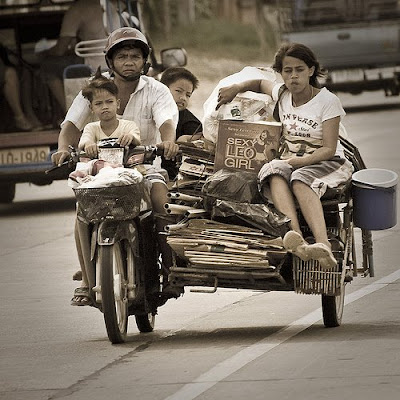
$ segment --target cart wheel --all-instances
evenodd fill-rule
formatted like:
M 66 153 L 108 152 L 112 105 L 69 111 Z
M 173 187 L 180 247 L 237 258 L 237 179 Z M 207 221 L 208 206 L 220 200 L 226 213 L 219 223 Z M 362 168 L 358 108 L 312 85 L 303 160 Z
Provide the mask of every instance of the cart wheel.
M 343 314 L 344 305 L 345 289 L 345 285 L 343 284 L 339 295 L 335 296 L 322 295 L 322 304 L 323 320 L 325 327 L 336 327 L 341 325 L 342 318 Z

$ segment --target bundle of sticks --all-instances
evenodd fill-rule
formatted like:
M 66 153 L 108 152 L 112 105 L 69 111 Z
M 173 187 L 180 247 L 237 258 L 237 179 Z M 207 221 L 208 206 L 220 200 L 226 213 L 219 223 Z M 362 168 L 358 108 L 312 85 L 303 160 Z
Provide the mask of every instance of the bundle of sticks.
M 282 237 L 272 238 L 265 235 L 261 230 L 213 221 L 208 219 L 190 219 L 178 229 L 176 224 L 173 229 L 168 230 L 167 242 L 178 256 L 193 266 L 208 268 L 219 268 L 234 267 L 250 270 L 268 269 L 275 270 L 274 263 L 285 256 L 286 252 L 283 248 Z

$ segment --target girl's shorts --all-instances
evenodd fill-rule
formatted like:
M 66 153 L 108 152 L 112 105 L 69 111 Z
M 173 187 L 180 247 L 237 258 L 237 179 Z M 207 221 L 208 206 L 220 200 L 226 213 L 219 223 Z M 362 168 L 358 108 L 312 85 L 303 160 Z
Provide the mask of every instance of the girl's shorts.
M 261 193 L 270 200 L 270 196 L 263 190 L 263 186 L 267 183 L 270 176 L 275 175 L 281 175 L 291 186 L 294 181 L 300 181 L 308 186 L 321 198 L 325 193 L 328 188 L 335 188 L 340 184 L 346 182 L 351 178 L 353 170 L 352 164 L 346 159 L 338 157 L 332 159 L 327 161 L 323 161 L 315 164 L 294 169 L 289 163 L 284 160 L 273 160 L 263 165 L 258 174 L 258 187 Z

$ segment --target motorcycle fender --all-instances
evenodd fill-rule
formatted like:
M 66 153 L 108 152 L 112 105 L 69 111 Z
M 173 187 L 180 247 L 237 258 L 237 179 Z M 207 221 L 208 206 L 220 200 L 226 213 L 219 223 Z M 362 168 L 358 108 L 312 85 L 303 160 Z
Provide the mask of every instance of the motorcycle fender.
M 134 243 L 137 239 L 137 231 L 136 224 L 132 220 L 126 221 L 119 221 L 111 220 L 109 221 L 105 220 L 99 224 L 97 235 L 97 241 L 98 245 L 112 245 L 116 242 L 123 240 L 126 240 L 130 243 Z

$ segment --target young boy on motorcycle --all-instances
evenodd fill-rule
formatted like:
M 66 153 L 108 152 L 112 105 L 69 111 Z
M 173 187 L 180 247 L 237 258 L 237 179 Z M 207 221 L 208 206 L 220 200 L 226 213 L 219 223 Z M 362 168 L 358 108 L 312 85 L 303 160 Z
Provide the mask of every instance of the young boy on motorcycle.
M 178 107 L 179 113 L 179 119 L 176 131 L 176 136 L 177 142 L 185 142 L 201 138 L 202 134 L 202 125 L 198 118 L 187 108 L 191 97 L 195 89 L 197 89 L 199 84 L 199 80 L 194 74 L 184 67 L 170 67 L 163 72 L 160 81 L 168 87 Z
M 110 138 L 118 138 L 117 143 L 123 146 L 136 145 L 140 145 L 140 133 L 139 129 L 134 121 L 125 120 L 117 118 L 117 112 L 119 108 L 118 89 L 113 81 L 101 75 L 99 70 L 93 79 L 82 91 L 82 95 L 89 100 L 91 109 L 94 115 L 99 120 L 87 124 L 84 129 L 78 147 L 83 150 L 91 158 L 96 158 L 98 155 L 98 142 L 103 139 Z
M 149 66 L 147 60 L 150 50 L 145 36 L 137 29 L 125 27 L 113 31 L 108 38 L 105 50 L 106 61 L 111 71 L 112 78 L 118 89 L 118 98 L 120 102 L 119 112 L 122 114 L 122 118 L 135 121 L 139 128 L 141 143 L 145 145 L 159 145 L 163 150 L 164 157 L 169 160 L 175 157 L 179 148 L 175 141 L 176 135 L 175 131 L 178 118 L 178 110 L 175 102 L 169 90 L 166 86 L 154 79 L 145 75 Z M 54 163 L 59 165 L 69 157 L 68 146 L 72 145 L 77 146 L 81 136 L 81 132 L 91 114 L 90 103 L 79 93 L 68 111 L 65 119 L 61 126 L 57 152 L 53 154 L 52 159 Z M 151 192 L 152 205 L 156 216 L 156 227 L 159 233 L 167 223 L 164 205 L 168 200 L 167 196 L 168 190 L 163 175 L 157 172 L 157 174 L 152 174 L 153 180 Z M 159 241 L 165 269 L 171 265 L 171 251 L 163 235 L 159 235 Z M 89 288 L 86 292 L 76 293 L 75 300 L 82 305 L 90 304 Z M 80 235 L 76 226 L 75 233 L 78 255 L 83 272 L 85 276 L 84 266 L 80 246 Z M 156 170 L 160 170 L 160 160 L 156 160 L 154 166 Z M 171 293 L 172 297 L 177 297 L 180 293 Z M 165 294 L 169 294 L 167 289 Z
M 198 87 L 199 83 L 198 78 L 190 71 L 183 67 L 170 67 L 163 72 L 160 81 L 168 87 L 178 107 L 179 113 L 179 118 L 176 130 L 176 136 L 177 142 L 186 142 L 199 139 L 202 137 L 202 125 L 198 118 L 187 108 L 191 96 L 194 90 Z M 170 179 L 175 179 L 178 173 L 178 168 L 176 164 L 173 160 L 163 160 L 162 166 L 168 173 Z

